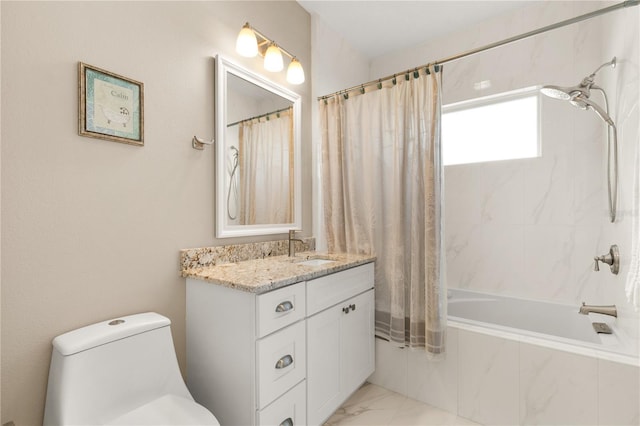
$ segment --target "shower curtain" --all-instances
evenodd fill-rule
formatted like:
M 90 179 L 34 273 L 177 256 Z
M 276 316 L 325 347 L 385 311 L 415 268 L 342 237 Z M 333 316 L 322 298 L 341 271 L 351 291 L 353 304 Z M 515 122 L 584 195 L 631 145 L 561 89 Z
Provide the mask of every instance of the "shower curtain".
M 239 123 L 240 215 L 240 223 L 248 225 L 259 224 L 289 223 L 293 221 L 292 209 L 293 203 L 292 158 L 293 154 L 293 130 L 292 111 L 289 109 L 275 114 Z
M 325 223 L 328 249 L 332 251 L 376 254 L 376 335 L 402 346 L 423 347 L 431 354 L 443 353 L 445 344 L 446 310 L 446 292 L 444 287 L 441 225 L 442 171 L 440 145 L 441 73 L 430 67 L 429 74 L 397 79 L 397 83 L 355 96 L 336 95 L 319 103 L 322 131 L 322 181 Z

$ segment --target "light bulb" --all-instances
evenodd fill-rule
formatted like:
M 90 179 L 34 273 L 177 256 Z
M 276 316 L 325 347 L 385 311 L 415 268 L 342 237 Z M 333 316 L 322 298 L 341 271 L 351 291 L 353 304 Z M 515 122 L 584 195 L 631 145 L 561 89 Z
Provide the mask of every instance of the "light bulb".
M 280 50 L 275 43 L 272 42 L 269 46 L 265 54 L 264 63 L 264 67 L 267 71 L 276 72 L 283 70 L 283 60 L 282 55 Z
M 292 58 L 287 70 L 287 76 L 286 78 L 289 83 L 294 84 L 301 84 L 305 81 L 305 77 L 303 68 L 300 62 L 296 58 Z
M 236 43 L 236 51 L 241 55 L 247 57 L 255 57 L 258 53 L 258 45 L 256 36 L 254 32 L 251 28 L 248 21 L 242 28 L 238 36 Z

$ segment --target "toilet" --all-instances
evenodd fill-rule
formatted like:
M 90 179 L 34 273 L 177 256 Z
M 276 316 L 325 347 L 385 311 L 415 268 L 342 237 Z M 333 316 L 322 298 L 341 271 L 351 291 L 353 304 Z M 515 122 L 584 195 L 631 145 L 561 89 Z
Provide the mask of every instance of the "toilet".
M 44 425 L 220 425 L 213 414 L 195 401 L 189 392 L 180 373 L 170 330 L 170 319 L 156 313 L 150 312 L 120 318 L 91 325 L 57 336 L 53 341 L 53 350 L 49 373 L 44 419 Z

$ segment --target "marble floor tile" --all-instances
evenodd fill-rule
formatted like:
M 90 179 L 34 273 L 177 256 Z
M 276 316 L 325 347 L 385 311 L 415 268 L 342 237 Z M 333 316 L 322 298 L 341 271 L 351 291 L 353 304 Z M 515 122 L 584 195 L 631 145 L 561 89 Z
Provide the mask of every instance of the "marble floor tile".
M 478 424 L 445 411 L 372 384 L 366 383 L 347 400 L 326 422 L 325 426 L 347 425 L 404 426 L 433 425 L 445 426 L 464 425 L 478 425 Z

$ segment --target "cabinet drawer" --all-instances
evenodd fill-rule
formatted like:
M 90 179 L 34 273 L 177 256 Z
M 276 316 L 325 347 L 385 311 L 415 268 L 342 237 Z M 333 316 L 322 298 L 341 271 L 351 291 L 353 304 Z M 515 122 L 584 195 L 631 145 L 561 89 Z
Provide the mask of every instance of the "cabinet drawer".
M 303 381 L 297 385 L 264 409 L 258 412 L 257 421 L 258 425 L 267 426 L 293 426 L 304 425 L 306 422 L 306 405 L 305 401 L 306 391 L 306 381 Z
M 374 287 L 374 263 L 369 263 L 360 266 L 336 273 L 312 280 L 307 282 L 307 316 L 310 316 L 328 307 L 332 306 L 366 290 Z
M 257 314 L 256 318 L 257 322 L 258 337 L 262 337 L 299 320 L 305 317 L 305 282 L 292 285 L 257 296 Z
M 305 323 L 301 321 L 262 339 L 257 342 L 257 364 L 258 408 L 263 408 L 306 377 L 306 356 Z

